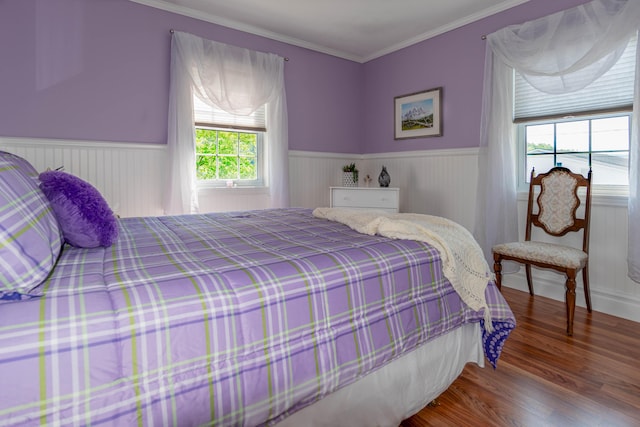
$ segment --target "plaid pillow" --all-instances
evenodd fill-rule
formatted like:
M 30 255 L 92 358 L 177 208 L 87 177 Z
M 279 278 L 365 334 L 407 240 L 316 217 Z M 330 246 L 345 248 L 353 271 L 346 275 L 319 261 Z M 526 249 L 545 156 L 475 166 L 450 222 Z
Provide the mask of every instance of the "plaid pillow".
M 38 173 L 34 167 L 25 159 L 14 154 L 2 151 L 0 151 L 0 158 L 12 163 L 21 171 L 28 176 L 37 179 L 38 177 Z
M 50 204 L 38 186 L 37 175 L 33 177 L 24 164 L 30 165 L 23 159 L 0 151 L 0 300 L 20 299 L 41 294 L 41 290 L 36 289 L 47 277 L 55 264 L 62 247 L 62 235 Z

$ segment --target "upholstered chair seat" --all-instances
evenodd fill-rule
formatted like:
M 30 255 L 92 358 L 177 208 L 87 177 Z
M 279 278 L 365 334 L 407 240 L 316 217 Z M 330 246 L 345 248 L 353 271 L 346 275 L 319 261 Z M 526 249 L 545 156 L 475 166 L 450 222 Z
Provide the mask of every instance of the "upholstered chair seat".
M 551 243 L 531 241 L 500 244 L 493 247 L 493 252 L 506 256 L 517 258 L 524 260 L 552 265 L 565 268 L 570 268 L 578 270 L 583 269 L 588 260 L 588 254 L 580 249 Z

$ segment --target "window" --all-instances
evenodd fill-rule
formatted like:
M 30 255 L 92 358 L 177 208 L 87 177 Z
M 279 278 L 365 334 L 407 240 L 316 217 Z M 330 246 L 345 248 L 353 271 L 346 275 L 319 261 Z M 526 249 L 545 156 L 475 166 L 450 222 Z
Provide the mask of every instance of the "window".
M 516 73 L 515 80 L 515 91 L 514 122 L 518 124 L 518 186 L 520 191 L 526 191 L 531 171 L 535 166 L 536 171 L 544 172 L 557 165 L 561 165 L 586 176 L 591 167 L 593 174 L 593 185 L 603 188 L 626 190 L 629 182 L 628 169 L 635 66 L 635 52 L 637 39 L 633 38 L 616 64 L 605 74 L 584 89 L 564 95 L 552 95 L 541 93 L 527 83 L 525 79 Z
M 236 185 L 242 185 L 261 186 L 261 169 L 258 159 L 261 152 L 262 138 L 262 133 L 219 129 L 196 126 L 196 172 L 198 181 L 220 181 L 221 186 L 231 180 Z
M 265 124 L 265 107 L 260 108 L 252 114 L 246 116 L 230 114 L 221 109 L 209 106 L 194 95 L 194 106 L 196 145 L 196 179 L 201 183 L 213 186 L 264 186 L 263 143 L 266 131 Z
M 630 114 L 607 116 L 598 116 L 550 121 L 534 122 L 519 125 L 519 133 L 525 153 L 524 158 L 524 182 L 528 183 L 531 169 L 543 172 L 555 166 L 563 166 L 586 176 L 590 168 L 594 171 L 593 185 L 628 186 L 629 143 L 630 135 Z

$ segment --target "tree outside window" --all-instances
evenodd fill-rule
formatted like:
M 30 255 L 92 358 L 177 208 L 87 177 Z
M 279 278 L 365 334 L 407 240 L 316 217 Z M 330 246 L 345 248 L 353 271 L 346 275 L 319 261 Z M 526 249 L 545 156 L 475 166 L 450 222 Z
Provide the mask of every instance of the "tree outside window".
M 257 132 L 250 132 L 230 130 L 196 127 L 196 172 L 198 181 L 233 181 L 237 184 L 254 184 L 259 178 L 259 145 L 261 134 Z

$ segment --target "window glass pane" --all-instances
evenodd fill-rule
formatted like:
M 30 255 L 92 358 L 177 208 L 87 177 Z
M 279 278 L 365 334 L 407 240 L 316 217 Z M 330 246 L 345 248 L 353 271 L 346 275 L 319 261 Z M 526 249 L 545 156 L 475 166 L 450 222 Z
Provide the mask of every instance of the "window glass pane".
M 554 124 L 544 124 L 542 125 L 530 125 L 526 126 L 526 134 L 527 154 L 546 152 L 553 152 L 554 148 Z
M 628 152 L 623 152 L 619 153 L 592 153 L 592 164 L 593 174 L 592 179 L 594 184 L 611 185 L 628 185 L 628 168 L 629 156 Z M 586 176 L 586 172 L 582 173 Z
M 629 139 L 630 120 L 628 114 L 624 113 L 614 117 L 596 117 L 569 121 L 561 120 L 524 126 L 525 143 L 528 150 L 524 164 L 525 169 L 520 176 L 525 178 L 520 183 L 529 182 L 529 175 L 532 167 L 541 172 L 545 172 L 555 165 L 566 167 L 575 172 L 587 176 L 589 169 L 593 169 L 593 184 L 598 185 L 628 186 Z M 555 146 L 555 158 L 553 148 L 548 149 Z
M 576 151 L 589 152 L 589 120 L 582 120 L 580 121 L 576 121 L 557 123 L 556 128 L 556 150 L 560 152 Z
M 205 129 L 196 129 L 196 171 L 197 179 L 215 179 L 216 167 L 215 169 L 216 160 L 215 156 L 217 147 L 217 134 L 215 130 Z
M 242 155 L 256 155 L 257 151 L 257 135 L 249 133 L 240 133 L 239 136 L 239 153 Z
M 208 129 L 196 129 L 196 153 L 204 153 L 215 154 L 216 150 L 217 131 Z
M 620 117 L 614 117 L 592 120 L 592 151 L 619 150 L 629 150 L 629 116 L 624 116 Z
M 219 161 L 219 179 L 238 179 L 237 157 L 233 156 L 220 156 Z
M 256 164 L 255 158 L 249 157 L 242 157 L 239 159 L 240 165 L 240 179 L 257 179 L 257 175 Z
M 237 155 L 237 150 L 238 132 L 218 131 L 218 138 L 219 154 L 230 154 Z
M 589 169 L 589 157 L 588 153 L 573 153 L 569 154 L 558 154 L 556 157 L 556 166 L 561 166 L 569 169 L 573 172 L 578 173 L 582 173 L 586 177 L 587 173 Z
M 530 175 L 533 168 L 535 168 L 537 174 L 538 173 L 545 172 L 554 167 L 554 158 L 553 154 L 543 155 L 531 155 L 527 156 L 525 175 L 526 179 L 525 182 L 529 182 Z
M 198 180 L 211 180 L 218 181 L 218 186 L 222 180 L 225 186 L 227 180 L 233 180 L 236 184 L 255 185 L 261 185 L 259 154 L 262 133 L 250 132 L 241 132 L 230 130 L 221 130 L 205 128 L 196 128 L 196 172 Z
M 216 159 L 214 156 L 204 155 L 196 155 L 196 169 L 197 179 L 199 180 L 216 179 Z

